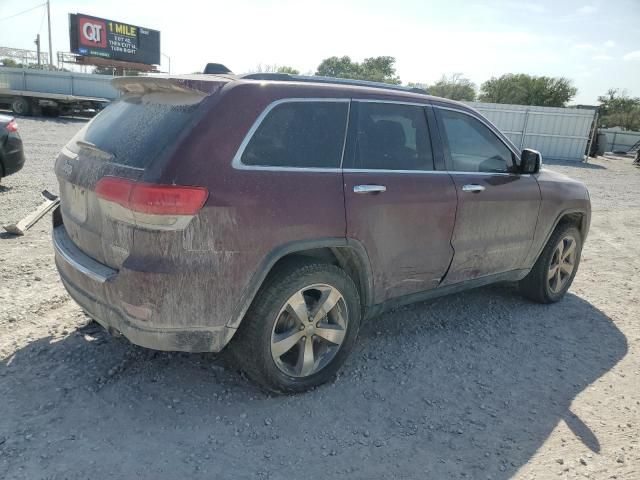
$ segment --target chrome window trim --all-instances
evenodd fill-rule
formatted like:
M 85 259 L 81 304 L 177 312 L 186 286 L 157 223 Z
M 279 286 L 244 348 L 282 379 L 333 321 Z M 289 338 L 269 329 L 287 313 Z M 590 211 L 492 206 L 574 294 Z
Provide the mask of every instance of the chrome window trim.
M 460 171 L 438 170 L 404 170 L 382 169 L 356 169 L 351 168 L 347 169 L 342 169 L 342 172 L 347 173 L 377 173 L 396 174 L 394 173 L 403 174 L 433 174 L 464 175 L 495 176 L 504 176 L 517 175 L 523 177 L 531 176 L 531 174 L 524 174 L 508 172 L 472 172 Z
M 448 174 L 449 172 L 442 170 L 439 171 L 435 170 L 408 170 L 380 169 L 366 169 L 350 168 L 341 170 L 345 173 L 390 173 L 409 174 L 413 173 L 418 174 Z
M 431 103 L 425 103 L 413 102 L 397 100 L 371 99 L 363 99 L 353 98 L 352 100 L 353 102 L 368 103 L 374 103 L 393 104 L 422 107 L 422 108 L 431 106 Z
M 459 171 L 448 171 L 446 172 L 452 175 L 468 175 L 491 176 L 511 176 L 528 177 L 532 174 L 524 174 L 516 172 L 481 172 Z
M 374 173 L 423 174 L 477 175 L 482 176 L 504 176 L 517 175 L 523 177 L 531 176 L 531 174 L 522 174 L 515 172 L 475 172 L 443 170 L 405 170 L 383 169 L 359 169 L 353 168 L 343 169 L 344 158 L 351 111 L 351 102 L 399 104 L 424 108 L 436 108 L 453 111 L 467 115 L 479 121 L 489 128 L 506 147 L 519 158 L 519 154 L 501 138 L 501 133 L 496 131 L 495 127 L 482 118 L 472 113 L 456 108 L 446 107 L 429 103 L 424 103 L 395 100 L 348 98 L 332 98 L 328 97 L 308 98 L 285 98 L 274 101 L 267 105 L 255 121 L 245 136 L 232 161 L 232 168 L 239 170 L 247 170 L 303 172 L 320 173 Z M 347 117 L 339 168 L 274 166 L 260 166 L 246 165 L 241 162 L 241 157 L 248 144 L 266 116 L 278 105 L 286 103 L 295 103 L 299 102 L 315 102 L 348 103 Z
M 346 142 L 346 136 L 349 123 L 350 105 L 351 99 L 347 98 L 320 98 L 285 98 L 274 101 L 267 105 L 255 121 L 245 136 L 236 153 L 232 161 L 232 168 L 241 170 L 280 171 L 303 172 L 315 172 L 338 173 L 342 171 L 341 167 L 343 160 Z M 244 152 L 251 139 L 266 117 L 274 108 L 282 104 L 289 103 L 302 103 L 300 102 L 331 103 L 348 103 L 344 138 L 339 167 L 335 168 L 311 167 L 305 167 L 257 165 L 247 165 L 242 163 L 241 159 Z

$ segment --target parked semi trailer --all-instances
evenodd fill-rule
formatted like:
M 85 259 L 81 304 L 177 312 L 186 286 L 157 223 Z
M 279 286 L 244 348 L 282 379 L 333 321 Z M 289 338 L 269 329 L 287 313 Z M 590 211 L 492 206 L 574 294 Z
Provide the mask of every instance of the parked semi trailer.
M 48 115 L 55 116 L 63 114 L 86 111 L 99 111 L 111 101 L 119 96 L 119 92 L 111 86 L 110 82 L 113 77 L 105 75 L 50 71 L 31 69 L 0 67 L 0 105 L 8 105 L 17 115 Z

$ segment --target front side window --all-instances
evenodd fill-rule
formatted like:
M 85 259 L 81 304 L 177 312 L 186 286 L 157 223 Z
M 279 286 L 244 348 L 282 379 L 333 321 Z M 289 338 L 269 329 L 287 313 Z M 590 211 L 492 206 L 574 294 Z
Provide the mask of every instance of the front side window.
M 388 103 L 359 102 L 358 109 L 357 136 L 354 163 L 354 168 L 365 169 L 412 170 L 433 170 L 433 157 L 424 108 L 420 106 Z
M 451 169 L 455 171 L 474 172 L 495 172 L 502 173 L 511 171 L 513 163 L 513 158 L 511 150 L 487 127 L 483 123 L 469 115 L 449 110 L 440 109 L 439 113 L 444 133 L 445 140 L 448 145 L 451 161 Z
M 244 165 L 307 168 L 340 168 L 348 111 L 348 102 L 306 101 L 294 101 L 278 104 L 268 113 L 259 126 L 242 154 L 241 160 Z

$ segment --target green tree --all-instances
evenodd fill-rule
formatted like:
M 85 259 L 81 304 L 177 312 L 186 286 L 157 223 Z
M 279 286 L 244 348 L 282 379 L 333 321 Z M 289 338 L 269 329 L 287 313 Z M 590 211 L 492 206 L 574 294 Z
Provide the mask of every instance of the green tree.
M 2 58 L 0 61 L 2 64 L 2 66 L 13 68 L 22 68 L 23 64 L 17 62 L 13 59 L 9 58 Z
M 630 97 L 626 91 L 614 88 L 608 90 L 606 95 L 598 97 L 600 104 L 600 116 L 599 120 L 600 126 L 607 127 L 613 127 L 617 126 L 627 130 L 640 130 L 640 97 Z
M 0 66 L 15 68 L 36 69 L 52 71 L 58 71 L 67 72 L 70 70 L 63 68 L 58 68 L 56 65 L 52 66 L 46 63 L 39 65 L 36 63 L 21 63 L 11 58 L 0 58 Z
M 427 91 L 430 88 L 428 84 L 427 83 L 415 82 L 408 82 L 406 86 L 410 88 L 415 88 Z
M 476 97 L 476 85 L 468 79 L 463 77 L 461 73 L 455 73 L 448 77 L 444 75 L 437 82 L 432 85 L 417 83 L 409 83 L 408 86 L 427 90 L 430 95 L 446 98 L 459 101 L 473 101 Z
M 269 65 L 269 64 L 260 64 L 252 71 L 259 73 L 285 73 L 293 75 L 297 75 L 300 73 L 299 70 L 289 66 L 280 66 L 276 64 Z
M 393 84 L 401 84 L 400 79 L 396 74 L 395 65 L 395 58 L 388 56 L 370 57 L 365 59 L 360 63 L 352 61 L 349 56 L 338 57 L 334 56 L 323 60 L 317 68 L 316 75 L 330 77 L 372 81 Z
M 285 73 L 293 75 L 297 75 L 300 73 L 299 70 L 289 66 L 279 66 L 277 69 L 277 73 Z
M 505 74 L 498 78 L 494 77 L 482 84 L 479 100 L 484 102 L 557 107 L 562 107 L 577 94 L 577 89 L 572 85 L 572 81 L 563 77 L 532 76 L 525 74 Z
M 323 60 L 317 68 L 316 75 L 337 78 L 343 78 L 360 79 L 361 76 L 360 65 L 351 61 L 349 56 L 340 57 L 334 56 Z

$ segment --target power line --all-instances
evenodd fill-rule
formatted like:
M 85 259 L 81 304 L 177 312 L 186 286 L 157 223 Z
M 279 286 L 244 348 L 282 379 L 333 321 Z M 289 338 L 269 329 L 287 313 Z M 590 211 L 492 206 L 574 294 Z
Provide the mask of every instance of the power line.
M 29 12 L 38 8 L 42 7 L 46 5 L 46 3 L 42 3 L 33 7 L 15 14 L 2 18 L 0 18 L 0 21 L 4 21 Z
M 40 26 L 38 30 L 38 33 L 42 33 L 41 32 L 43 25 L 46 14 L 46 9 L 43 9 L 43 14 L 41 20 Z

